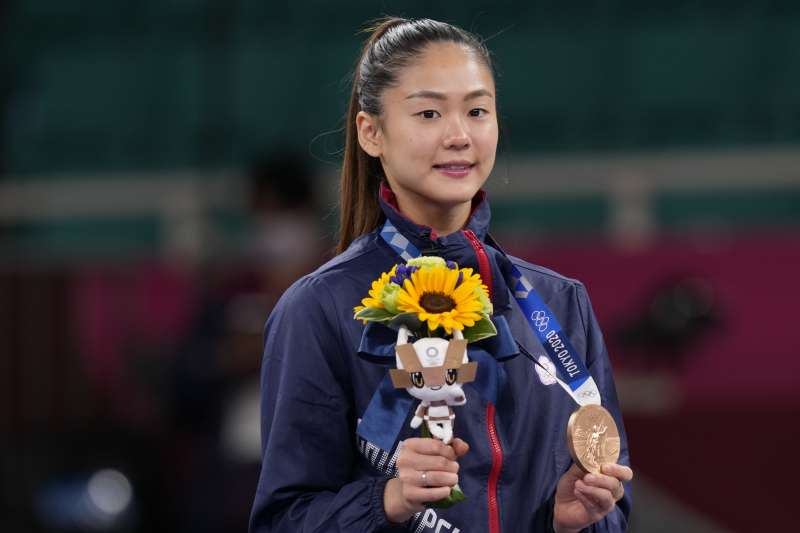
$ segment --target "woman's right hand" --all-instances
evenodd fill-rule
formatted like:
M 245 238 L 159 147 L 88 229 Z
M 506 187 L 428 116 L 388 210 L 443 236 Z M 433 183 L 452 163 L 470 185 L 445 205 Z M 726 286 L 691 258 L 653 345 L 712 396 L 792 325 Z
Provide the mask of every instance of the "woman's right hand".
M 448 497 L 452 487 L 458 483 L 459 464 L 456 460 L 468 452 L 470 446 L 462 439 L 454 438 L 448 446 L 436 438 L 409 438 L 404 441 L 396 462 L 399 475 L 387 482 L 384 493 L 384 507 L 387 518 L 390 522 L 403 523 L 416 513 L 425 509 L 424 504 Z

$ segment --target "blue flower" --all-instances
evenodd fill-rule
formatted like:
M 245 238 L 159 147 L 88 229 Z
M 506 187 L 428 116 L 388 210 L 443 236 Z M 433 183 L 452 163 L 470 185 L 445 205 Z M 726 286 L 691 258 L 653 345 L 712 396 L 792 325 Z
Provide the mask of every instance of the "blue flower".
M 403 264 L 401 264 L 396 267 L 395 275 L 390 278 L 391 282 L 396 284 L 401 287 L 406 279 L 410 279 L 412 274 L 421 268 L 417 266 L 410 266 Z

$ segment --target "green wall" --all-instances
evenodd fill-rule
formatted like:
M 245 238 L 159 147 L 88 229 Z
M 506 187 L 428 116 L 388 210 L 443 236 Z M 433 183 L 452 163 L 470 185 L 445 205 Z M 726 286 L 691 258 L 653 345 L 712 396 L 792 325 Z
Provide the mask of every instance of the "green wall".
M 800 2 L 684 1 L 610 2 L 560 1 L 506 2 L 374 2 L 211 0 L 72 1 L 30 0 L 8 3 L 0 38 L 6 53 L 0 68 L 0 173 L 13 176 L 58 173 L 246 166 L 257 154 L 277 150 L 296 150 L 324 160 L 336 160 L 349 76 L 362 37 L 355 33 L 366 20 L 387 13 L 443 18 L 486 35 L 496 59 L 505 138 L 503 149 L 515 153 L 633 150 L 684 147 L 726 147 L 800 143 Z

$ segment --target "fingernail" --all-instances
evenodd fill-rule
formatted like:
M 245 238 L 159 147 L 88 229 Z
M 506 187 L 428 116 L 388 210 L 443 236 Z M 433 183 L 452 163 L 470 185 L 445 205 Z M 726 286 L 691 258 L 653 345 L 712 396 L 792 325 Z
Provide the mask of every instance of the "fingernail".
M 587 474 L 584 478 L 584 481 L 589 483 L 593 483 L 597 481 L 597 477 L 595 475 L 591 474 Z

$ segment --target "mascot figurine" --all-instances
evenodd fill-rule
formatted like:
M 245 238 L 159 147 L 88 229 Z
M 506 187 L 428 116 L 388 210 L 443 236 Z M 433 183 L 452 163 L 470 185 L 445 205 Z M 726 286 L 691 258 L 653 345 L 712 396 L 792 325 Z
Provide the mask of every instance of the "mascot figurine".
M 452 441 L 455 415 L 451 407 L 465 405 L 466 399 L 461 384 L 474 381 L 478 363 L 468 361 L 467 352 L 467 342 L 459 330 L 453 330 L 453 339 L 449 340 L 433 337 L 423 337 L 412 344 L 408 343 L 409 331 L 404 325 L 398 331 L 396 347 L 396 369 L 390 370 L 390 377 L 395 388 L 405 388 L 410 395 L 422 401 L 410 423 L 412 428 L 418 428 L 424 421 L 430 434 L 448 444 Z

